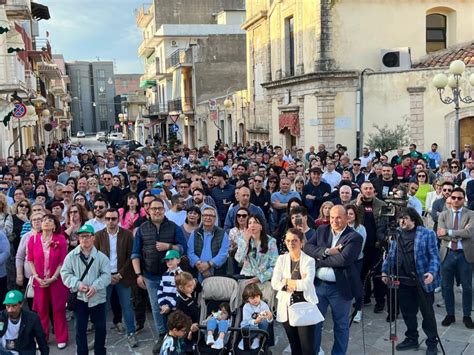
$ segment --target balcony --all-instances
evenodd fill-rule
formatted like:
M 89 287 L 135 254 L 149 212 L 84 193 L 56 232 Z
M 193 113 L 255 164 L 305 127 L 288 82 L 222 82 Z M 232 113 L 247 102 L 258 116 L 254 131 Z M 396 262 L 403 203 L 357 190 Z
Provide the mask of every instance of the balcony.
M 27 52 L 29 58 L 36 62 L 52 62 L 52 53 L 51 46 L 48 39 L 44 38 L 36 38 L 33 43 L 33 49 L 28 51 Z
M 150 22 L 153 18 L 153 4 L 143 4 L 142 6 L 136 9 L 135 8 L 135 13 L 136 23 L 139 28 L 144 29 Z
M 166 63 L 167 71 L 172 71 L 177 67 L 188 66 L 192 66 L 193 59 L 192 57 L 193 51 L 192 53 L 192 48 L 187 48 L 189 49 L 179 49 L 171 54 L 166 60 Z
M 28 94 L 28 88 L 25 75 L 25 67 L 23 61 L 21 61 L 17 55 L 0 55 L 0 93 L 13 93 L 13 91 L 20 91 Z
M 0 5 L 5 5 L 5 9 L 7 16 L 8 20 L 27 20 L 31 19 L 32 15 L 31 10 L 31 0 L 0 0 Z
M 57 96 L 62 96 L 67 94 L 66 88 L 64 83 L 62 79 L 54 79 L 51 84 L 51 85 L 50 89 L 53 94 Z
M 37 89 L 37 78 L 35 74 L 32 70 L 25 70 L 25 80 L 29 91 L 33 93 L 36 93 Z
M 148 57 L 155 51 L 155 47 L 153 47 L 150 45 L 151 41 L 152 38 L 148 38 L 143 40 L 138 49 L 138 53 L 139 57 Z
M 166 103 L 157 103 L 159 104 L 150 105 L 149 108 L 149 112 L 150 116 L 155 116 L 165 114 L 169 113 L 168 112 L 168 107 Z
M 168 111 L 171 112 L 189 112 L 193 111 L 193 97 L 180 97 L 182 98 L 177 98 L 173 100 L 169 100 L 168 103 Z

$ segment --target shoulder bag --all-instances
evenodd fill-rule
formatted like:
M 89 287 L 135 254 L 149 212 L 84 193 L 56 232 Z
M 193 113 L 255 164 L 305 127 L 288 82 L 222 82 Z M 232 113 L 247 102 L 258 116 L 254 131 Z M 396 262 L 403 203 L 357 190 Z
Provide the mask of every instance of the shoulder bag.
M 67 300 L 67 310 L 71 311 L 75 311 L 77 303 L 77 292 L 70 292 L 70 293 Z M 87 274 L 94 260 L 94 258 L 92 258 L 90 262 L 87 265 L 81 258 L 81 262 L 82 260 L 86 266 L 86 268 L 83 273 L 79 280 L 81 283 Z

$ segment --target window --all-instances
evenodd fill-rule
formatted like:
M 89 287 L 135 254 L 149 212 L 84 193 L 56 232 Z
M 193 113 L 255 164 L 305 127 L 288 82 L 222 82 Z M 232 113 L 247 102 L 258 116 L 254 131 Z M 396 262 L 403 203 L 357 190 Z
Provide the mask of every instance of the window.
M 105 105 L 101 104 L 99 107 L 99 118 L 102 119 L 107 119 L 107 105 Z
M 98 97 L 101 99 L 107 98 L 106 97 L 106 84 L 105 79 L 98 79 L 97 82 Z
M 97 77 L 101 78 L 105 78 L 105 70 L 103 69 L 98 69 L 96 72 Z
M 100 124 L 100 130 L 104 131 L 108 130 L 108 121 L 102 121 L 101 119 Z
M 294 31 L 294 21 L 293 17 L 289 17 L 285 19 L 285 61 L 286 66 L 285 71 L 287 76 L 293 76 L 295 73 L 295 54 Z
M 446 16 L 439 14 L 431 14 L 426 16 L 426 49 L 427 53 L 433 52 L 438 50 L 445 49 L 447 45 L 446 42 L 446 31 L 447 25 Z
M 128 81 L 124 80 L 122 82 L 122 88 L 126 89 L 128 86 Z

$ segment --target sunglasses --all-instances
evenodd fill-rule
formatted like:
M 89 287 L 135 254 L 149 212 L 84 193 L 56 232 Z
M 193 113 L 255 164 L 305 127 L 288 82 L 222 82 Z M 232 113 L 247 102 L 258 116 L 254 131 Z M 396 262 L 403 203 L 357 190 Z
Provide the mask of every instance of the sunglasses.
M 259 179 L 254 179 L 254 182 L 258 183 L 262 183 L 264 181 Z
M 162 181 L 166 182 L 170 182 L 173 180 L 169 179 L 165 179 Z
M 110 221 L 115 221 L 119 219 L 116 217 L 106 217 L 105 220 Z
M 423 175 L 418 175 L 418 177 L 425 177 L 426 179 L 426 175 L 422 174 Z
M 237 216 L 236 214 L 237 218 L 244 218 L 248 217 L 248 214 L 237 214 Z
M 464 199 L 464 197 L 460 196 L 451 196 L 451 200 L 456 201 L 454 200 L 458 200 L 460 201 Z
M 112 180 L 112 178 L 105 178 L 104 176 L 103 180 L 105 181 Z
M 95 204 L 94 209 L 105 209 L 105 206 L 102 206 L 96 205 Z
M 446 192 L 452 192 L 452 189 L 444 189 L 441 191 Z
M 201 215 L 204 217 L 213 218 L 217 216 L 213 214 L 212 214 L 205 214 Z
M 357 163 L 353 163 L 353 166 L 359 166 L 362 164 Z
M 139 181 L 135 180 L 130 180 L 130 183 L 136 183 Z
M 20 204 L 19 207 L 25 208 L 29 208 L 29 206 L 24 204 Z
M 458 166 L 454 165 L 450 167 L 453 169 L 456 168 L 457 170 Z

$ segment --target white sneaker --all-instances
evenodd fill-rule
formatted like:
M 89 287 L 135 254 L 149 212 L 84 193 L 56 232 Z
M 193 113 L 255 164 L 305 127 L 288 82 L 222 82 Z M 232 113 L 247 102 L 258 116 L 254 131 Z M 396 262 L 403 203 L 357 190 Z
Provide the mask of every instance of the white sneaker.
M 325 355 L 325 353 L 323 349 L 321 347 L 320 350 L 318 354 L 319 355 Z
M 362 318 L 362 313 L 361 311 L 357 311 L 356 315 L 354 316 L 353 321 L 355 323 L 360 323 Z
M 215 342 L 213 335 L 208 334 L 207 336 L 206 343 L 209 346 L 213 345 Z
M 223 340 L 220 338 L 218 338 L 215 342 L 211 347 L 211 348 L 216 349 L 222 349 L 224 346 Z
M 440 286 L 436 288 L 435 288 L 434 292 L 436 293 L 440 293 L 441 291 L 441 286 Z
M 457 285 L 457 291 L 460 293 L 464 292 L 463 291 L 463 289 L 461 283 L 458 287 Z
M 445 306 L 445 304 L 444 299 L 442 299 L 435 305 L 440 308 L 441 308 Z
M 244 343 L 242 338 L 238 345 L 238 347 L 240 350 L 244 350 Z
M 67 343 L 58 343 L 58 349 L 63 350 L 61 349 L 65 349 L 67 345 Z
M 260 346 L 260 340 L 257 336 L 256 338 L 254 338 L 251 345 L 251 349 L 258 349 Z

